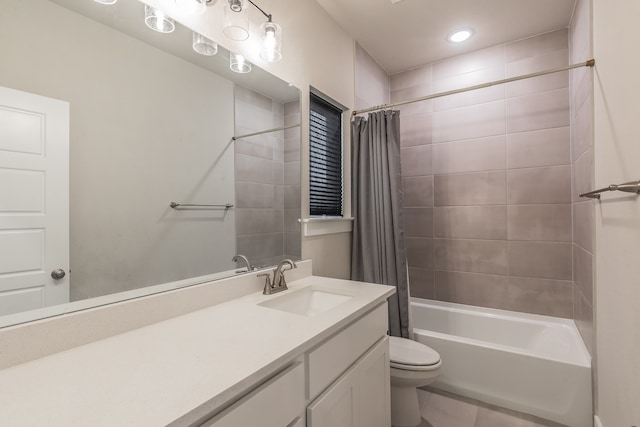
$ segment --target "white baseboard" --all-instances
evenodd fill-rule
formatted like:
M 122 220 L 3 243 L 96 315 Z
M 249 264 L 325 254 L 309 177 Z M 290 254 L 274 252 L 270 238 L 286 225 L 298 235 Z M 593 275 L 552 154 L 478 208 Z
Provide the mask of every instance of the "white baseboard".
M 603 425 L 599 417 L 600 416 L 595 415 L 594 418 L 594 427 L 603 427 Z

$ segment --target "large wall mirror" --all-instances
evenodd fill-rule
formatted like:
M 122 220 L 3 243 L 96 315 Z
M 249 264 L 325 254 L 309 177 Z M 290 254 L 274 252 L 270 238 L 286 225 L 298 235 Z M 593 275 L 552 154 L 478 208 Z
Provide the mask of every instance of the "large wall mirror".
M 144 4 L 131 0 L 105 5 L 92 0 L 3 0 L 0 4 L 0 296 L 0 327 L 246 272 L 244 264 L 231 261 L 235 254 L 244 254 L 256 268 L 273 265 L 286 258 L 300 259 L 300 91 L 256 66 L 246 75 L 229 70 L 229 52 L 220 47 L 216 56 L 203 56 L 192 50 L 192 31 L 178 24 L 171 34 L 156 33 L 144 25 Z M 280 129 L 245 138 L 232 137 Z

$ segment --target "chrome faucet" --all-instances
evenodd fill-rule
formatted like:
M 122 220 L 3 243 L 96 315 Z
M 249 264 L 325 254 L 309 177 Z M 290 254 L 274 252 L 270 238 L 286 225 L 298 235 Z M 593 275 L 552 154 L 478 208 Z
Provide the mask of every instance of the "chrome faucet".
M 264 289 L 263 294 L 267 295 L 283 291 L 288 289 L 286 284 L 286 280 L 284 274 L 285 268 L 284 268 L 287 264 L 291 267 L 289 269 L 297 268 L 295 262 L 289 259 L 284 259 L 273 271 L 273 281 L 271 282 L 269 278 L 268 274 L 262 274 L 258 276 L 266 276 Z
M 237 262 L 240 260 L 246 265 L 248 273 L 254 269 L 252 265 L 250 263 L 247 257 L 243 255 L 239 254 L 237 254 L 232 258 L 232 262 Z

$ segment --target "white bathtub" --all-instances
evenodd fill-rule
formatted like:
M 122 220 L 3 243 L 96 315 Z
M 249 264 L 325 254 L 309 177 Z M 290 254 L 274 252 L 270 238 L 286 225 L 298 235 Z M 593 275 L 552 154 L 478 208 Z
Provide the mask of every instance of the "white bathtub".
M 442 360 L 441 375 L 432 387 L 517 411 L 527 413 L 573 427 L 592 427 L 591 384 L 591 359 L 572 320 L 420 299 L 411 298 L 411 308 L 415 339 L 438 351 Z

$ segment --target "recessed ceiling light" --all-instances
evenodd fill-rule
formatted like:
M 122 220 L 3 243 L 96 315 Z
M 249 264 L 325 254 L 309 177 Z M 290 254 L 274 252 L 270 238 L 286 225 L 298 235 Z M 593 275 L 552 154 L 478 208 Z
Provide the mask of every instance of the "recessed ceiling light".
M 460 29 L 455 31 L 452 33 L 447 37 L 448 41 L 456 43 L 462 42 L 470 38 L 473 34 L 473 30 L 468 28 L 463 28 L 465 29 Z

